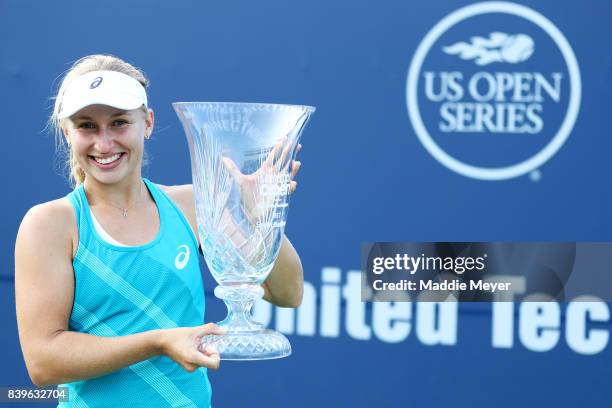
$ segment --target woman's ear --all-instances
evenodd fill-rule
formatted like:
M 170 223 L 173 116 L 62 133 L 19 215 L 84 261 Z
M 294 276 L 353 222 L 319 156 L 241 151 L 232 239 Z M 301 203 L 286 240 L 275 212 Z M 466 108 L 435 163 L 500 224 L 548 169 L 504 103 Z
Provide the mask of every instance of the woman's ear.
M 145 132 L 145 138 L 148 139 L 151 137 L 154 127 L 154 113 L 153 109 L 148 109 L 145 120 L 146 127 Z
M 61 123 L 60 126 L 61 131 L 65 139 L 67 144 L 70 146 L 71 142 L 70 141 L 70 137 L 66 126 L 65 123 Z

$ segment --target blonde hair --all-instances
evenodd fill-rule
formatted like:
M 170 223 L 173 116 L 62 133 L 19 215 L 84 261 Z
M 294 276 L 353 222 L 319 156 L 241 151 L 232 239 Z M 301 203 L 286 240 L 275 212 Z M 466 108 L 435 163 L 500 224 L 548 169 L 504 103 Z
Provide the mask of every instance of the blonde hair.
M 62 105 L 64 92 L 67 86 L 76 78 L 93 71 L 103 70 L 116 71 L 130 76 L 137 80 L 147 89 L 149 82 L 142 70 L 117 57 L 110 55 L 97 54 L 84 57 L 76 61 L 66 72 L 59 86 L 55 98 L 54 108 L 47 125 L 54 131 L 57 151 L 63 156 L 65 165 L 69 170 L 69 176 L 72 187 L 75 187 L 83 183 L 86 175 L 79 165 L 74 155 L 72 150 L 63 134 L 62 127 L 62 120 L 58 118 L 59 113 Z

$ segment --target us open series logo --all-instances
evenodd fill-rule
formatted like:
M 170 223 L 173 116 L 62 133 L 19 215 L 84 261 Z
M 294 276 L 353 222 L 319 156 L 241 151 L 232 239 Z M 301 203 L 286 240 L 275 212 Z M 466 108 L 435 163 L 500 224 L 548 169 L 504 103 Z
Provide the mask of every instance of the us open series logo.
M 569 137 L 579 112 L 581 97 L 581 79 L 578 64 L 571 46 L 560 30 L 547 18 L 533 9 L 510 2 L 481 2 L 458 9 L 442 19 L 425 36 L 415 52 L 408 71 L 406 90 L 408 113 L 416 134 L 427 151 L 438 161 L 452 171 L 468 177 L 484 180 L 504 180 L 531 173 L 532 179 L 537 179 L 540 173 L 537 169 L 555 155 Z

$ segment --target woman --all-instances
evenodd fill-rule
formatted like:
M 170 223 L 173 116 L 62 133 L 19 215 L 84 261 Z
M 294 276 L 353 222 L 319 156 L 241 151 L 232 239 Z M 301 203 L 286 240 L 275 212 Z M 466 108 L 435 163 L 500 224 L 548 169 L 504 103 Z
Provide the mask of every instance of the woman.
M 86 406 L 209 407 L 211 392 L 206 370 L 219 368 L 219 357 L 215 350 L 197 350 L 198 340 L 205 334 L 222 334 L 222 329 L 212 323 L 204 324 L 204 295 L 197 254 L 198 243 L 192 185 L 160 186 L 142 178 L 141 173 L 145 140 L 152 135 L 155 114 L 148 107 L 146 92 L 148 81 L 140 70 L 114 56 L 92 55 L 77 61 L 63 79 L 58 92 L 51 121 L 57 132 L 59 145 L 67 147 L 71 174 L 75 189 L 68 196 L 32 207 L 24 217 L 17 235 L 15 280 L 17 316 L 21 346 L 30 377 L 36 385 L 65 384 L 69 389 L 70 401 L 59 406 Z M 303 281 L 300 259 L 285 236 L 278 259 L 264 285 L 265 299 L 279 306 L 297 307 L 301 301 Z M 300 166 L 296 161 L 292 168 L 294 176 Z

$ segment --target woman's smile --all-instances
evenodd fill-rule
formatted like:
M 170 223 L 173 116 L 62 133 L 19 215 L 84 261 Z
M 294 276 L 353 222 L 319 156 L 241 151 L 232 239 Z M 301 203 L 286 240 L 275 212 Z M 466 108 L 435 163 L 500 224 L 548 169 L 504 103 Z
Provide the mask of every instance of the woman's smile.
M 98 168 L 105 170 L 112 169 L 118 166 L 122 162 L 124 157 L 126 153 L 122 152 L 111 155 L 108 155 L 103 157 L 99 156 L 89 156 L 90 161 Z

